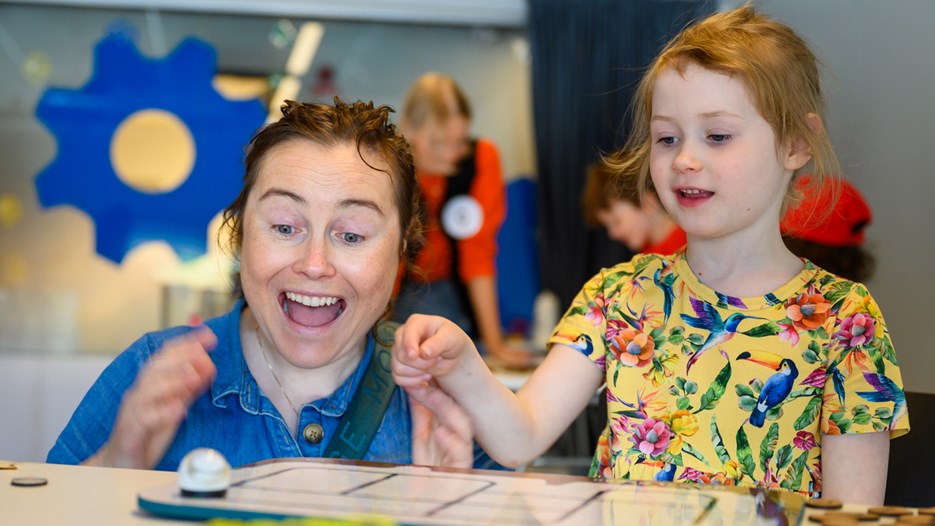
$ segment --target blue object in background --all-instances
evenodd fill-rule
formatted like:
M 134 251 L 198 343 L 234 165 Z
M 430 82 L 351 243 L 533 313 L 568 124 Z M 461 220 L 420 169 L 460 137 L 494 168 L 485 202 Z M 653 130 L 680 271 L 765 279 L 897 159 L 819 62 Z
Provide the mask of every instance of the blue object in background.
M 527 338 L 533 318 L 533 308 L 535 300 L 540 291 L 540 269 L 538 247 L 537 183 L 529 178 L 519 178 L 509 183 L 506 188 L 507 198 L 507 215 L 498 234 L 497 279 L 501 323 L 507 334 L 519 334 Z
M 244 147 L 256 129 L 263 124 L 267 113 L 259 100 L 231 101 L 220 95 L 212 86 L 216 65 L 216 51 L 209 45 L 192 37 L 182 41 L 172 53 L 160 60 L 143 57 L 126 33 L 116 32 L 105 37 L 95 46 L 93 77 L 80 89 L 48 88 L 36 107 L 36 115 L 57 138 L 58 155 L 35 179 L 41 206 L 74 205 L 94 220 L 97 253 L 118 264 L 134 246 L 149 241 L 166 241 L 183 260 L 191 259 L 206 253 L 207 230 L 211 220 L 238 195 L 242 183 Z M 173 114 L 185 124 L 194 139 L 195 160 L 191 172 L 180 186 L 165 193 L 145 193 L 132 188 L 119 179 L 111 163 L 110 150 L 114 134 L 121 122 L 137 112 L 151 109 L 162 110 Z

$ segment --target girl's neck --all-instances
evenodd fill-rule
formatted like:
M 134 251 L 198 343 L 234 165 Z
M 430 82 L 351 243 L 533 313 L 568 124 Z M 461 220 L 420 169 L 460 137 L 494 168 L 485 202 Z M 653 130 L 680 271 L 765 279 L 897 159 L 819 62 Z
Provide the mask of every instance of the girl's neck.
M 653 209 L 654 216 L 652 218 L 649 236 L 651 244 L 655 245 L 665 240 L 678 226 L 666 212 L 659 212 Z
M 803 269 L 804 263 L 785 246 L 777 230 L 776 236 L 740 243 L 732 239 L 695 239 L 689 237 L 685 256 L 693 272 L 700 281 L 717 292 L 736 297 L 746 297 L 761 296 L 777 289 L 791 280 Z

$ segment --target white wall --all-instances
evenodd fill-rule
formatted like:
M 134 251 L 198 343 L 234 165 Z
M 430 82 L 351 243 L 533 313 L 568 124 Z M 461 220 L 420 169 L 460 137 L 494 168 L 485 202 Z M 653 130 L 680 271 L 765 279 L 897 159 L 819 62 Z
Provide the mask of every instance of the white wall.
M 871 0 L 760 0 L 755 3 L 766 12 L 795 28 L 812 46 L 827 68 L 826 86 L 829 102 L 829 128 L 846 174 L 867 197 L 875 215 L 868 233 L 868 245 L 877 257 L 877 272 L 868 285 L 881 307 L 901 363 L 904 382 L 908 390 L 935 393 L 935 354 L 932 350 L 930 303 L 935 296 L 935 278 L 931 269 L 935 258 L 935 173 L 930 165 L 935 133 L 935 2 L 928 0 L 875 1 Z

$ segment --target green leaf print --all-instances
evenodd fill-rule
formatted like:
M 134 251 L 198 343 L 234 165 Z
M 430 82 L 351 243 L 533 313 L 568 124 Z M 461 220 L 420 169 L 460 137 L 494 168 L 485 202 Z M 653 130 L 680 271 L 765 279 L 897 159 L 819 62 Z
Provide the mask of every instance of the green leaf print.
M 874 418 L 889 421 L 892 417 L 893 413 L 891 407 L 878 407 L 874 412 Z
M 890 342 L 888 338 L 881 339 L 882 347 L 882 353 L 885 359 L 894 365 L 898 365 L 898 364 L 894 349 Z
M 686 396 L 682 396 L 677 399 L 676 405 L 679 410 L 688 410 L 692 407 L 690 401 Z
M 690 344 L 696 348 L 700 348 L 704 341 L 704 337 L 698 333 L 691 333 L 687 338 Z
M 808 403 L 800 416 L 796 420 L 794 423 L 794 428 L 796 431 L 800 431 L 808 426 L 817 418 L 820 413 L 821 407 L 821 397 L 813 397 Z
M 750 384 L 751 387 L 757 395 L 762 391 L 763 385 L 764 385 L 762 380 L 758 378 L 755 378 Z
M 866 425 L 870 423 L 872 418 L 869 412 L 869 407 L 866 405 L 856 405 L 852 410 L 852 419 L 855 424 L 862 425 Z
M 743 410 L 747 412 L 752 412 L 757 403 L 757 399 L 751 396 L 741 396 L 738 400 L 738 406 Z
M 775 456 L 776 462 L 776 473 L 788 466 L 792 459 L 793 451 L 793 447 L 791 444 L 787 444 L 781 447 L 780 447 Z
M 789 395 L 782 403 L 786 403 L 792 400 L 802 397 L 810 397 L 819 396 L 824 392 L 819 388 L 811 386 L 808 386 L 803 388 L 792 391 Z
M 741 383 L 737 383 L 739 384 L 735 384 L 735 390 L 736 394 L 740 397 L 746 396 L 751 397 L 755 397 L 754 393 L 752 389 L 749 385 Z
M 590 308 L 586 305 L 579 305 L 572 308 L 568 311 L 568 316 L 580 316 L 588 313 Z
M 815 354 L 819 359 L 823 355 L 821 346 L 817 340 L 811 340 L 808 346 L 808 350 Z
M 786 473 L 783 480 L 780 484 L 782 488 L 795 490 L 800 488 L 802 484 L 802 476 L 808 455 L 808 451 L 803 451 L 795 460 L 790 468 Z
M 727 383 L 731 376 L 731 365 L 729 359 L 724 367 L 723 367 L 705 393 L 701 395 L 700 407 L 693 412 L 696 413 L 716 407 L 720 399 L 725 392 Z
M 836 279 L 833 275 L 827 274 L 822 277 L 821 281 L 820 282 L 821 287 L 824 287 L 829 283 L 836 280 L 837 278 Z
M 726 463 L 730 460 L 730 456 L 725 447 L 717 425 L 715 415 L 712 415 L 710 426 L 712 441 L 714 449 L 719 459 L 722 463 Z
M 838 281 L 830 286 L 823 295 L 829 302 L 834 303 L 844 299 L 849 293 L 852 288 L 853 284 L 852 282 L 844 281 Z
M 668 338 L 668 343 L 672 345 L 680 345 L 684 340 L 684 327 L 678 326 L 672 329 Z
M 774 454 L 779 435 L 779 427 L 778 423 L 772 423 L 760 446 L 760 466 L 762 471 L 766 472 L 770 462 Z
M 809 332 L 814 332 L 818 339 L 823 341 L 828 339 L 829 337 L 828 333 L 826 331 L 823 326 L 822 326 L 817 329 Z
M 686 381 L 684 384 L 683 389 L 687 396 L 688 395 L 695 394 L 698 390 L 698 384 L 693 381 Z
M 833 422 L 838 426 L 842 433 L 847 433 L 851 426 L 851 420 L 847 418 L 845 413 L 842 411 L 838 411 L 832 413 L 829 418 Z
M 682 447 L 682 451 L 687 454 L 697 459 L 702 462 L 706 465 L 710 466 L 710 464 L 702 454 L 694 448 L 687 442 L 683 442 Z
M 736 437 L 738 461 L 740 465 L 740 470 L 755 480 L 755 464 L 748 438 L 742 426 L 738 429 Z
M 775 336 L 781 332 L 781 328 L 774 322 L 768 322 L 745 331 L 741 331 L 742 334 L 756 338 Z

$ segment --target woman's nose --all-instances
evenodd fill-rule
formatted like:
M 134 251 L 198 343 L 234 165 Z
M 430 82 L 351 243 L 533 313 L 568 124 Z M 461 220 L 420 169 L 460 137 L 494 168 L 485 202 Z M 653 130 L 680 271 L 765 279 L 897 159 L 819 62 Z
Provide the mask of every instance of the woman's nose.
M 331 248 L 324 236 L 319 236 L 307 240 L 303 245 L 300 255 L 295 264 L 295 268 L 296 272 L 307 275 L 309 278 L 316 279 L 333 275 L 334 271 L 332 260 Z

